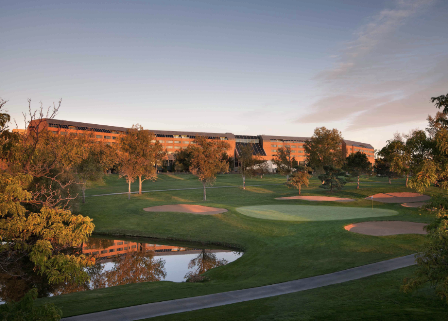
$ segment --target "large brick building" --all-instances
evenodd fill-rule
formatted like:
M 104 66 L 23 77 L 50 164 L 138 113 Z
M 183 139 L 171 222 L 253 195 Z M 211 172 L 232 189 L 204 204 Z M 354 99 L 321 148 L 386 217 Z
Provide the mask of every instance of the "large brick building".
M 169 159 L 173 159 L 172 155 L 178 150 L 184 149 L 193 142 L 196 136 L 204 136 L 210 139 L 219 139 L 227 142 L 230 146 L 227 152 L 229 156 L 237 158 L 241 147 L 245 145 L 250 145 L 253 149 L 254 154 L 261 156 L 264 160 L 271 160 L 280 147 L 290 147 L 292 155 L 298 162 L 305 162 L 306 157 L 303 143 L 310 139 L 307 137 L 275 136 L 263 135 L 254 136 L 240 135 L 235 135 L 231 133 L 216 133 L 173 131 L 149 130 L 155 134 L 157 139 L 167 151 Z M 81 135 L 87 131 L 93 132 L 97 140 L 113 145 L 117 143 L 119 136 L 126 133 L 127 128 L 85 123 L 51 119 L 45 119 L 39 124 L 49 130 L 61 135 Z M 343 140 L 341 144 L 342 153 L 345 157 L 352 153 L 359 151 L 365 153 L 372 164 L 374 163 L 374 148 L 369 144 L 347 140 Z

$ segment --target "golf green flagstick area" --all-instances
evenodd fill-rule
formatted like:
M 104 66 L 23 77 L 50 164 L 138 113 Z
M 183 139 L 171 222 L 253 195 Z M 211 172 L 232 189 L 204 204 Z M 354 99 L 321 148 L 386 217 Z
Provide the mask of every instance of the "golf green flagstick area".
M 372 209 L 360 207 L 344 207 L 322 206 L 296 205 L 263 205 L 259 206 L 250 206 L 237 208 L 238 212 L 244 215 L 256 218 L 270 220 L 293 221 L 321 221 L 342 220 L 362 218 L 369 218 L 391 216 L 396 215 L 399 213 L 393 210 L 373 208 L 375 209 Z

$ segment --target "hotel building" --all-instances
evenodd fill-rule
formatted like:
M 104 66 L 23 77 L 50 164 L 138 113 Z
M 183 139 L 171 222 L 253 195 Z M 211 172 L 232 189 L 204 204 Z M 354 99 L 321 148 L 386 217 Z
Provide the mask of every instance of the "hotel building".
M 230 133 L 218 133 L 196 132 L 174 131 L 149 130 L 155 134 L 156 138 L 166 150 L 168 155 L 168 160 L 172 161 L 174 153 L 178 150 L 184 149 L 193 142 L 196 136 L 204 136 L 210 139 L 216 139 L 225 141 L 229 144 L 228 155 L 237 159 L 242 146 L 249 145 L 252 147 L 254 155 L 258 155 L 266 160 L 271 160 L 280 147 L 290 147 L 292 155 L 299 163 L 304 164 L 306 157 L 304 147 L 304 143 L 311 138 L 307 137 L 278 136 L 262 135 L 253 136 L 243 135 L 237 135 Z M 62 135 L 81 135 L 88 131 L 92 132 L 95 136 L 97 140 L 112 145 L 117 144 L 120 135 L 124 135 L 128 128 L 85 123 L 51 119 L 44 119 L 39 125 L 57 134 Z M 374 148 L 369 144 L 347 140 L 343 140 L 341 144 L 342 152 L 345 158 L 352 153 L 360 152 L 365 153 L 372 164 L 374 163 Z M 32 122 L 29 126 L 33 126 Z

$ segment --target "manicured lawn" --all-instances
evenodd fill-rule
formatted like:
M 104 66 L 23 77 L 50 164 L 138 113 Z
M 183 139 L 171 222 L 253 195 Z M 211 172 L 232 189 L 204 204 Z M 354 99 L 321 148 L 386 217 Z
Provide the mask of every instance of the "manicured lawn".
M 399 213 L 393 210 L 374 208 L 368 210 L 364 207 L 346 207 L 324 206 L 300 205 L 263 205 L 259 206 L 252 206 L 240 207 L 235 210 L 244 215 L 256 218 L 270 220 L 293 221 L 322 221 L 343 220 L 359 218 L 366 218 L 381 217 L 397 215 Z
M 401 235 L 381 237 L 369 236 L 348 232 L 342 227 L 351 223 L 376 220 L 402 220 L 418 222 L 430 222 L 432 217 L 419 214 L 417 209 L 405 208 L 397 204 L 383 204 L 374 202 L 374 208 L 396 211 L 397 215 L 391 216 L 355 218 L 323 221 L 286 221 L 264 220 L 240 214 L 236 209 L 245 206 L 279 205 L 278 197 L 297 195 L 297 190 L 290 190 L 283 185 L 269 185 L 284 182 L 284 176 L 266 176 L 253 182 L 267 182 L 264 186 L 248 187 L 245 191 L 238 187 L 207 190 L 208 202 L 202 202 L 202 190 L 187 190 L 146 193 L 142 195 L 133 195 L 129 201 L 126 195 L 105 196 L 88 198 L 86 203 L 80 208 L 80 212 L 94 219 L 96 233 L 115 235 L 142 236 L 229 246 L 244 250 L 245 254 L 238 260 L 228 265 L 214 269 L 205 274 L 211 280 L 203 283 L 180 283 L 162 282 L 133 284 L 42 299 L 38 302 L 53 302 L 62 308 L 65 316 L 74 315 L 139 304 L 246 288 L 281 282 L 328 273 L 417 252 L 425 237 L 421 235 Z M 320 182 L 313 179 L 309 188 L 303 190 L 302 195 L 324 195 L 353 198 L 355 202 L 345 203 L 319 202 L 313 203 L 317 212 L 324 207 L 336 212 L 351 210 L 371 212 L 371 202 L 363 198 L 374 193 L 409 191 L 404 185 L 368 182 L 361 184 L 362 190 L 356 190 L 356 184 L 352 183 L 346 186 L 343 191 L 331 194 L 319 188 Z M 226 213 L 210 216 L 176 213 L 153 213 L 142 211 L 145 207 L 179 203 L 201 204 L 229 209 Z M 290 304 L 283 304 L 283 300 L 275 298 L 265 300 L 261 309 L 256 309 L 258 302 L 247 303 L 254 315 L 266 320 L 281 309 L 284 317 L 297 315 L 299 308 L 292 303 L 297 299 L 291 299 Z M 317 295 L 308 298 L 305 293 L 295 294 L 301 298 L 298 303 L 308 302 L 308 319 L 324 316 L 325 310 L 319 307 L 332 306 L 327 301 L 328 297 Z M 414 297 L 401 295 L 398 288 L 404 276 L 409 276 L 410 270 L 392 275 L 395 284 L 389 295 L 391 301 L 395 295 L 409 306 L 414 304 Z M 422 312 L 437 313 L 442 305 L 432 292 L 427 292 L 433 305 L 421 306 Z M 222 185 L 241 186 L 240 175 L 221 175 L 216 182 L 225 181 Z M 353 282 L 354 291 L 364 291 L 366 299 L 382 292 L 381 287 L 370 290 L 360 283 Z M 156 189 L 167 189 L 167 180 L 149 183 Z M 373 312 L 378 303 L 367 299 L 362 305 Z M 251 319 L 240 309 L 236 309 L 235 319 Z M 94 188 L 89 192 L 93 194 L 109 189 L 107 185 Z M 293 205 L 309 205 L 308 201 L 292 200 L 287 203 Z M 193 182 L 193 176 L 178 175 L 185 180 Z M 354 305 L 347 305 L 347 316 L 354 309 Z M 108 178 L 107 184 L 116 185 L 115 178 Z M 194 312 L 206 316 L 209 310 Z M 394 305 L 390 305 L 386 314 L 392 313 Z M 176 182 L 181 180 L 177 178 L 168 178 Z M 336 291 L 329 297 L 337 296 Z M 339 311 L 345 310 L 341 305 Z

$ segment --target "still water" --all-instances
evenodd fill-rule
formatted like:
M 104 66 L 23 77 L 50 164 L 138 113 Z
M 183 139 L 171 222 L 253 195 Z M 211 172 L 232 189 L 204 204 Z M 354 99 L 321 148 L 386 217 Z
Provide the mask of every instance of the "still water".
M 206 249 L 189 245 L 167 245 L 145 242 L 151 242 L 151 240 L 135 240 L 129 239 L 117 240 L 92 237 L 80 248 L 80 253 L 95 257 L 95 265 L 85 269 L 91 279 L 83 284 L 66 283 L 53 285 L 46 283 L 44 278 L 32 272 L 32 269 L 21 269 L 29 272 L 19 275 L 0 274 L 0 301 L 19 300 L 31 287 L 37 287 L 40 297 L 50 296 L 140 282 L 170 281 L 175 282 L 195 281 L 200 280 L 203 273 L 213 268 L 228 264 L 241 257 L 243 253 L 222 249 Z

